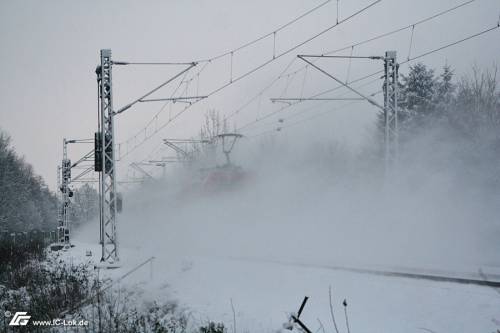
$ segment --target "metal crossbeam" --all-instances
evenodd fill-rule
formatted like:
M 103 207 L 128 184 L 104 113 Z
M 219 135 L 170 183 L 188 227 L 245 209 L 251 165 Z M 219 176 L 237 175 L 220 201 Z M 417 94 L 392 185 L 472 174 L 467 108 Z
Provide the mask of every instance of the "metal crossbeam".
M 364 98 L 358 97 L 360 98 L 352 97 L 340 97 L 336 98 L 270 98 L 271 102 L 282 102 L 295 101 L 299 102 L 308 101 L 347 101 L 360 100 L 364 100 Z
M 194 63 L 189 63 L 188 67 L 178 73 L 161 84 L 140 97 L 129 103 L 123 107 L 117 110 L 114 114 L 119 114 L 127 110 L 135 104 L 145 100 L 146 98 L 152 94 L 168 84 L 184 74 L 197 65 L 197 63 L 193 62 Z M 111 57 L 111 50 L 101 50 L 101 52 L 104 51 L 109 51 L 109 57 Z M 111 70 L 112 63 L 108 64 Z
M 164 101 L 181 102 L 193 103 L 201 100 L 207 98 L 207 96 L 187 96 L 185 97 L 177 97 L 161 98 L 141 99 L 140 98 L 139 102 L 157 102 Z
M 368 96 L 367 96 L 355 89 L 350 86 L 350 85 L 343 82 L 342 81 L 326 71 L 317 66 L 313 63 L 312 62 L 305 59 L 307 56 L 298 55 L 299 58 L 318 70 L 322 73 L 336 81 L 338 83 L 350 90 L 361 97 L 363 99 L 368 101 L 368 102 L 382 110 L 384 110 L 384 107 L 379 104 L 374 100 Z

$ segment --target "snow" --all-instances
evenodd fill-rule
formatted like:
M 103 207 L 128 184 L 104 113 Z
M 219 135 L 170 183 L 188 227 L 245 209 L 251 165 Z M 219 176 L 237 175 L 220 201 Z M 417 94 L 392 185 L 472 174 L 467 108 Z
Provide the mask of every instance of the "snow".
M 124 196 L 124 211 L 118 218 L 118 233 L 122 268 L 111 270 L 100 269 L 101 277 L 117 279 L 154 255 L 154 263 L 145 265 L 119 282 L 120 286 L 145 289 L 144 298 L 166 300 L 177 299 L 182 306 L 191 309 L 191 319 L 202 323 L 223 321 L 232 333 L 233 320 L 232 303 L 236 313 L 236 333 L 280 331 L 290 312 L 297 312 L 304 296 L 310 297 L 301 318 L 315 333 L 322 321 L 326 332 L 333 332 L 330 316 L 328 290 L 332 286 L 335 315 L 342 333 L 346 332 L 342 301 L 347 298 L 351 332 L 494 332 L 500 328 L 500 292 L 489 287 L 363 274 L 330 269 L 331 265 L 364 268 L 401 268 L 406 271 L 435 272 L 445 275 L 480 278 L 477 273 L 480 268 L 489 276 L 500 275 L 498 260 L 498 198 L 487 191 L 474 191 L 459 177 L 452 176 L 448 169 L 430 170 L 424 164 L 402 169 L 404 173 L 393 183 L 383 184 L 369 172 L 341 172 L 335 177 L 330 169 L 292 163 L 273 156 L 263 172 L 255 171 L 251 182 L 234 191 L 215 193 L 191 193 L 173 180 L 182 178 L 171 176 L 164 182 L 146 186 Z M 92 249 L 94 262 L 98 262 L 100 250 L 97 244 L 98 222 L 91 221 L 75 233 L 75 247 L 66 254 L 74 260 L 84 260 L 86 249 Z
M 315 332 L 320 326 L 318 319 L 322 322 L 327 332 L 333 332 L 329 309 L 328 288 L 332 286 L 335 315 L 340 330 L 347 333 L 342 301 L 347 298 L 349 321 L 351 332 L 493 332 L 500 327 L 500 292 L 488 287 L 353 273 L 314 267 L 308 267 L 255 260 L 240 260 L 218 257 L 183 255 L 170 253 L 156 254 L 152 267 L 152 280 L 150 265 L 146 265 L 123 280 L 120 284 L 136 288 L 139 282 L 150 292 L 150 297 L 159 299 L 174 298 L 191 309 L 193 317 L 203 323 L 209 320 L 225 322 L 226 327 L 232 327 L 233 317 L 231 306 L 232 300 L 236 314 L 236 326 L 238 332 L 274 332 L 282 328 L 290 312 L 296 312 L 304 296 L 308 295 L 309 299 L 301 318 Z M 125 247 L 121 253 L 126 260 L 119 269 L 101 270 L 103 276 L 119 277 L 149 257 L 146 253 Z M 75 242 L 75 247 L 65 255 L 73 260 L 85 260 L 85 249 L 92 249 L 94 255 L 93 260 L 98 259 L 99 247 L 93 244 Z

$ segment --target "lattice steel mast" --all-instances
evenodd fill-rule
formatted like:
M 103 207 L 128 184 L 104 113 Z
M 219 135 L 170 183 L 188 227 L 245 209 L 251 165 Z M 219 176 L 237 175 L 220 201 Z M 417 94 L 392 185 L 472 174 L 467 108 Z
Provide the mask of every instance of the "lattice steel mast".
M 383 87 L 384 95 L 384 126 L 385 160 L 386 170 L 390 170 L 390 167 L 397 163 L 399 148 L 398 121 L 398 74 L 399 66 L 396 60 L 396 51 L 387 51 L 384 60 L 384 83 Z
M 56 194 L 57 198 L 57 215 L 58 227 L 62 226 L 63 225 L 62 220 L 62 208 L 60 204 L 62 203 L 62 199 L 61 186 L 62 183 L 61 176 L 62 165 L 58 165 L 57 168 L 57 190 Z
M 147 98 L 197 65 L 197 62 L 185 63 L 136 63 L 120 61 L 112 62 L 110 49 L 102 49 L 100 55 L 100 64 L 96 69 L 98 88 L 98 131 L 95 136 L 94 170 L 100 173 L 99 181 L 100 203 L 100 241 L 102 248 L 101 262 L 108 264 L 116 264 L 119 260 L 117 229 L 117 214 L 121 209 L 121 197 L 116 190 L 117 179 L 116 172 L 114 129 L 114 116 L 127 110 L 137 103 L 164 100 L 198 100 L 206 97 L 203 96 L 184 97 L 148 100 Z M 112 86 L 112 65 L 119 65 L 148 64 L 183 65 L 187 67 L 143 95 L 115 111 L 113 107 Z
M 67 248 L 70 247 L 70 210 L 71 202 L 70 197 L 72 196 L 72 192 L 69 186 L 71 179 L 71 161 L 68 157 L 67 152 L 67 147 L 68 141 L 65 139 L 63 139 L 63 157 L 61 167 L 61 182 L 59 188 L 61 192 L 61 204 L 59 218 L 58 236 L 58 240 L 60 244 Z
M 117 233 L 117 202 L 116 179 L 116 167 L 114 143 L 113 108 L 112 85 L 112 67 L 111 50 L 107 49 L 103 49 L 100 53 L 100 64 L 96 69 L 98 89 L 98 116 L 99 122 L 98 127 L 98 131 L 95 136 L 95 171 L 100 172 L 99 182 L 100 202 L 100 243 L 102 248 L 101 261 L 110 264 L 114 264 L 119 261 L 119 257 Z

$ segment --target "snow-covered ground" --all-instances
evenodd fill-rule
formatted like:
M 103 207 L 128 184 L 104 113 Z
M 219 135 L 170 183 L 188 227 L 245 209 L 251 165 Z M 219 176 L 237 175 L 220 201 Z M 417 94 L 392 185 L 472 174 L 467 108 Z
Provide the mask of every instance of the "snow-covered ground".
M 478 273 L 480 268 L 489 276 L 500 275 L 498 235 L 499 195 L 461 184 L 445 170 L 430 174 L 428 169 L 417 176 L 403 175 L 398 183 L 382 186 L 376 177 L 359 175 L 334 177 L 329 169 L 309 167 L 290 171 L 289 163 L 281 161 L 285 166 L 268 164 L 265 174 L 254 174 L 250 183 L 235 191 L 212 193 L 183 192 L 183 185 L 171 181 L 147 186 L 124 197 L 124 213 L 119 216 L 118 233 L 120 241 L 121 269 L 101 271 L 102 277 L 111 276 L 116 279 L 151 257 L 156 258 L 119 283 L 146 290 L 145 297 L 167 300 L 174 298 L 192 311 L 192 318 L 201 322 L 222 320 L 228 328 L 233 326 L 232 302 L 236 315 L 236 333 L 276 332 L 281 329 L 290 312 L 296 312 L 304 296 L 310 297 L 303 313 L 303 320 L 315 333 L 322 322 L 326 332 L 333 332 L 328 292 L 331 285 L 335 315 L 342 332 L 346 332 L 342 300 L 347 299 L 351 332 L 496 332 L 500 327 L 500 291 L 487 287 L 365 274 L 331 269 L 331 265 L 375 269 L 405 267 L 406 271 L 435 272 L 445 275 L 481 278 Z M 87 249 L 91 249 L 96 261 L 99 256 L 97 221 L 92 221 L 75 233 L 75 247 L 67 255 L 81 261 Z
M 147 290 L 151 299 L 175 299 L 190 309 L 193 317 L 201 322 L 210 320 L 224 322 L 228 328 L 233 326 L 232 301 L 235 311 L 237 332 L 273 332 L 279 330 L 290 312 L 296 312 L 304 296 L 310 296 L 302 316 L 303 321 L 314 331 L 320 328 L 320 320 L 327 332 L 333 332 L 329 303 L 329 289 L 331 285 L 335 316 L 341 331 L 347 333 L 342 301 L 347 298 L 350 332 L 496 332 L 500 327 L 500 291 L 487 287 L 353 273 L 317 267 L 275 263 L 257 260 L 239 260 L 227 258 L 202 256 L 185 256 L 167 252 L 155 253 L 156 259 L 133 273 L 120 283 L 133 287 L 138 285 Z M 101 276 L 120 277 L 154 254 L 123 247 L 121 255 L 125 258 L 120 269 L 101 270 Z M 77 261 L 90 259 L 84 256 L 87 249 L 93 249 L 93 261 L 98 261 L 99 247 L 94 244 L 82 243 L 77 241 L 74 248 L 65 255 Z

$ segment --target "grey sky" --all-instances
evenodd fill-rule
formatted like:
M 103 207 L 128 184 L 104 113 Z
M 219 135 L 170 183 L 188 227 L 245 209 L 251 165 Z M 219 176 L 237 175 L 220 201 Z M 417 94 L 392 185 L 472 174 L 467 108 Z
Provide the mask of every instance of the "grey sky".
M 62 138 L 91 138 L 96 128 L 96 96 L 95 69 L 100 48 L 112 48 L 114 59 L 130 61 L 190 61 L 214 56 L 268 32 L 322 2 L 319 1 L 281 0 L 273 1 L 207 1 L 11 1 L 1 0 L 0 8 L 0 127 L 11 135 L 16 150 L 25 157 L 53 189 L 56 169 L 62 155 Z M 206 109 L 214 108 L 227 115 L 245 102 L 278 75 L 297 53 L 319 53 L 347 45 L 416 21 L 461 2 L 457 0 L 382 0 L 379 4 L 310 43 L 274 62 L 256 73 L 195 106 L 130 156 L 118 173 L 124 175 L 127 163 L 147 156 L 163 137 L 188 137 L 196 134 Z M 441 18 L 416 28 L 411 53 L 418 54 L 493 26 L 499 20 L 500 4 L 499 0 L 479 0 Z M 484 67 L 491 67 L 500 60 L 500 28 L 483 36 L 422 59 L 425 63 L 438 68 L 447 63 L 453 66 L 459 75 L 468 71 L 474 63 Z M 321 91 L 334 85 L 330 81 L 311 71 L 305 79 L 301 75 L 284 90 L 286 82 L 282 82 L 232 120 L 239 126 L 276 109 L 268 97 L 306 95 Z M 116 108 L 135 98 L 179 69 L 149 68 L 115 68 L 114 87 Z M 277 36 L 276 48 L 279 52 L 315 34 L 336 20 L 335 0 Z M 340 112 L 309 123 L 307 130 L 321 122 L 327 131 L 333 129 L 341 140 L 359 140 L 373 114 L 365 104 L 358 112 Z M 142 105 L 121 115 L 117 122 L 117 141 L 122 142 L 137 132 L 157 112 L 161 105 Z M 234 56 L 233 71 L 236 76 L 272 56 L 272 40 L 268 39 Z M 385 49 L 396 49 L 403 60 L 408 56 L 410 33 L 406 32 L 355 48 L 354 53 L 361 55 L 382 54 Z M 201 75 L 199 86 L 200 94 L 208 92 L 229 79 L 229 59 L 223 59 Z M 369 0 L 341 1 L 341 18 L 368 4 Z M 380 68 L 373 64 L 352 63 L 350 76 L 355 77 Z M 321 63 L 333 72 L 346 76 L 347 63 Z M 91 147 L 71 147 L 71 156 L 74 160 Z M 255 134 L 274 126 L 272 118 L 248 134 Z M 291 70 L 303 64 L 296 60 Z M 154 96 L 167 96 L 169 90 Z M 176 104 L 172 112 L 176 112 L 180 106 Z

